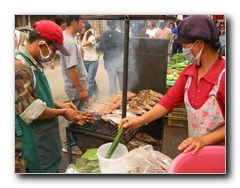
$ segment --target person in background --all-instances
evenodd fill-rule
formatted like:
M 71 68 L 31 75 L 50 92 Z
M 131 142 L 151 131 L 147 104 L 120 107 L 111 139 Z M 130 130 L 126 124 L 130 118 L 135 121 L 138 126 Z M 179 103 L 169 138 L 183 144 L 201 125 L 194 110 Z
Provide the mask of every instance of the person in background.
M 54 20 L 57 25 L 59 25 L 63 32 L 64 30 L 65 32 L 65 30 L 67 27 L 66 20 L 66 16 L 64 15 L 56 15 Z
M 16 30 L 15 31 L 15 49 L 19 49 L 17 48 L 21 45 L 19 44 L 24 45 L 26 44 L 27 37 L 27 34 L 23 32 Z
M 220 31 L 218 32 L 222 33 L 220 35 L 221 51 L 222 55 L 225 56 L 225 52 L 226 38 L 225 30 L 225 26 L 224 22 L 221 22 L 219 26 L 220 27 Z
M 169 25 L 169 27 L 172 31 L 175 27 L 175 26 L 174 22 L 170 22 Z
M 95 79 L 98 68 L 98 63 L 99 55 L 96 50 L 96 38 L 94 35 L 91 24 L 87 21 L 83 21 L 85 33 L 81 42 L 81 45 L 84 51 L 84 56 L 83 58 L 85 67 L 88 73 L 88 77 L 89 87 L 88 91 L 89 101 L 91 102 L 97 99 L 99 91 L 97 84 Z
M 135 29 L 133 33 L 133 37 L 144 37 L 149 38 L 149 36 L 146 32 L 146 25 L 144 21 L 139 21 L 137 24 Z
M 202 147 L 209 145 L 225 145 L 225 71 L 225 60 L 219 52 L 220 45 L 219 38 L 219 31 L 214 21 L 208 15 L 193 15 L 183 19 L 178 28 L 178 39 L 183 48 L 183 54 L 191 64 L 184 69 L 174 85 L 161 99 L 152 109 L 143 115 L 138 117 L 127 117 L 122 119 L 118 127 L 119 129 L 123 126 L 126 130 L 125 133 L 129 132 L 130 129 L 137 128 L 145 124 L 162 117 L 179 105 L 184 102 L 186 107 L 188 120 L 188 135 L 190 136 L 179 144 L 178 149 L 185 152 L 191 152 L 194 156 Z M 128 122 L 123 125 L 126 120 Z
M 174 30 L 176 27 L 175 28 L 175 23 L 171 21 L 168 26 L 172 31 L 173 35 L 173 40 L 175 36 L 174 34 Z M 170 47 L 169 46 L 171 54 L 170 56 L 172 56 L 172 53 L 173 43 L 169 43 Z
M 170 28 L 166 27 L 166 22 L 164 21 L 163 20 L 160 24 L 160 28 L 157 29 L 155 34 L 155 38 L 168 40 L 169 41 L 168 50 L 168 54 L 172 53 L 171 52 L 170 44 L 172 44 L 174 42 L 173 37 L 172 30 Z
M 73 103 L 62 103 L 54 101 L 53 100 L 50 88 L 46 76 L 45 76 L 43 64 L 53 58 L 57 49 L 66 56 L 70 55 L 63 45 L 63 36 L 61 28 L 52 21 L 46 20 L 42 20 L 34 23 L 35 29 L 29 33 L 29 39 L 25 46 L 20 45 L 18 49 L 15 53 L 15 126 L 16 134 L 20 139 L 24 155 L 24 159 L 27 167 L 25 172 L 34 173 L 57 173 L 61 162 L 61 142 L 60 138 L 58 116 L 62 116 L 68 120 L 75 121 L 79 121 L 78 111 L 76 107 Z
M 173 41 L 171 56 L 172 56 L 177 53 L 182 53 L 182 46 L 178 41 L 178 27 L 181 21 L 182 20 L 177 20 L 176 22 L 176 26 L 177 27 L 173 28 L 172 32 L 173 32 L 174 43 Z
M 64 81 L 64 88 L 67 95 L 70 101 L 77 107 L 78 111 L 81 111 L 82 109 L 87 107 L 89 99 L 88 94 L 88 90 L 89 86 L 88 81 L 88 75 L 83 62 L 82 56 L 79 45 L 77 43 L 76 38 L 76 34 L 82 32 L 83 28 L 83 24 L 80 15 L 67 15 L 66 18 L 67 27 L 64 33 L 64 47 L 70 52 L 71 56 L 65 56 L 64 54 L 60 54 L 60 59 L 62 67 L 62 73 Z M 83 153 L 78 147 L 76 141 L 71 134 L 71 138 L 72 155 L 79 155 Z M 68 152 L 67 138 L 65 133 L 65 139 L 64 137 L 62 152 Z M 72 121 L 68 121 L 66 126 L 69 126 Z
M 124 41 L 124 36 L 122 32 L 118 31 L 116 27 L 117 23 L 116 20 L 107 20 L 107 24 L 109 28 L 109 30 L 103 33 L 99 45 L 99 50 L 103 52 L 104 66 L 108 74 L 109 84 L 109 92 L 110 94 L 114 94 L 118 92 L 117 84 L 117 80 L 119 84 L 119 89 L 122 90 L 123 76 L 122 77 L 123 65 L 123 61 Z
M 156 24 L 157 23 L 153 20 L 147 20 L 147 25 L 148 29 L 146 30 L 146 34 L 148 34 L 149 38 L 155 38 L 155 34 L 157 29 Z
M 220 23 L 217 19 L 215 22 L 217 27 L 220 29 Z
M 63 15 L 56 15 L 55 18 L 55 22 L 58 26 L 59 25 L 63 32 L 64 32 L 67 26 L 66 23 L 66 17 Z M 55 69 L 55 60 L 56 56 L 51 60 L 50 65 L 50 69 L 53 69 L 51 70 Z

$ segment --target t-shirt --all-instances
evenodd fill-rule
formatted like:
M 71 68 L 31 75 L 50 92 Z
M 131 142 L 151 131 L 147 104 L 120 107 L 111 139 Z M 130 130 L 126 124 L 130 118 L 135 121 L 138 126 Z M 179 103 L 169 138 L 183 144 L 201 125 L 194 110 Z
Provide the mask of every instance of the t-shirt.
M 154 29 L 150 30 L 152 29 L 147 29 L 146 32 L 147 35 L 148 33 L 149 37 L 150 38 L 155 38 L 155 34 L 157 29 L 155 27 Z
M 95 39 L 94 35 L 90 35 L 88 39 L 88 41 L 92 44 L 85 46 L 82 47 L 84 51 L 84 61 L 97 61 L 99 56 L 96 50 L 96 37 Z
M 71 55 L 69 56 L 65 56 L 62 54 L 60 54 L 60 59 L 62 67 L 62 75 L 63 73 L 65 91 L 68 96 L 71 100 L 80 99 L 80 96 L 79 91 L 75 85 L 70 77 L 67 69 L 75 66 L 81 82 L 87 91 L 89 86 L 88 81 L 88 75 L 84 65 L 81 53 L 79 46 L 76 41 L 75 37 L 71 35 L 65 33 L 64 36 L 64 47 L 69 51 Z
M 159 28 L 156 30 L 155 37 L 156 38 L 169 40 L 170 43 L 174 42 L 173 41 L 173 37 L 172 30 L 169 28 L 165 28 L 163 29 Z
M 178 36 L 178 28 L 176 27 L 172 29 L 173 36 L 174 40 L 176 40 Z

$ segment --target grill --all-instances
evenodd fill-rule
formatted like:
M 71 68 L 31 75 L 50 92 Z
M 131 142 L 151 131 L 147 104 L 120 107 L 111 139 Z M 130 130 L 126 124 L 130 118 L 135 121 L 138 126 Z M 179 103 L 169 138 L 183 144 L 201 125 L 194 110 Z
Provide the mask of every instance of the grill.
M 118 132 L 117 126 L 115 126 L 103 120 L 95 120 L 94 123 L 87 123 L 83 126 L 77 125 L 79 124 L 71 123 L 66 129 L 68 145 L 68 150 L 69 164 L 74 162 L 73 161 L 71 151 L 70 134 L 72 134 L 75 138 L 75 139 L 79 141 L 83 144 L 81 148 L 82 152 L 85 152 L 87 148 L 99 147 L 101 145 L 106 142 L 110 142 L 113 141 Z M 137 133 L 138 129 L 133 129 L 126 134 L 125 133 L 121 142 L 124 144 L 128 143 L 135 135 Z M 89 140 L 93 140 L 95 141 L 90 143 L 90 147 L 85 143 L 91 141 Z M 96 116 L 94 117 L 98 117 L 100 116 Z
M 103 120 L 95 120 L 95 122 L 93 123 L 87 123 L 83 126 L 79 126 L 79 125 L 74 123 L 70 124 L 68 129 L 69 129 L 73 132 L 87 135 L 88 136 L 96 137 L 107 141 L 113 141 L 118 131 L 117 126 L 115 126 L 110 123 Z M 127 143 L 133 138 L 136 133 L 138 129 L 133 129 L 126 134 L 125 134 L 122 140 L 123 143 Z

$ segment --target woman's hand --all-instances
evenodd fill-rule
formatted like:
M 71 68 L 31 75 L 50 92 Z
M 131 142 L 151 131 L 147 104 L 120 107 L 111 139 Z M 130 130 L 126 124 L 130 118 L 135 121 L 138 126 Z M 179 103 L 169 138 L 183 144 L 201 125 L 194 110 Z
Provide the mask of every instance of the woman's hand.
M 204 139 L 201 137 L 196 138 L 192 137 L 188 137 L 190 138 L 185 139 L 178 147 L 179 150 L 183 150 L 183 152 L 187 152 L 192 151 L 192 155 L 196 154 L 198 151 L 206 145 Z
M 142 122 L 142 117 L 125 117 L 127 118 L 123 118 L 120 122 L 118 126 L 118 129 L 121 129 L 122 126 L 126 129 L 125 132 L 126 135 L 131 129 L 140 127 L 144 124 L 142 124 L 143 120 Z M 126 121 L 128 122 L 124 124 L 124 125 L 122 124 Z

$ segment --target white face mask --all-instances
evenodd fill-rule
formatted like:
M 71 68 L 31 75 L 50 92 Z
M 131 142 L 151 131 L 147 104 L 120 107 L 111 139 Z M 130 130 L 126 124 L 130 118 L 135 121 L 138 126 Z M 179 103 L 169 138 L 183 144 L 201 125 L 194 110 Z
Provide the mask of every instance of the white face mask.
M 204 48 L 204 47 L 202 48 L 196 57 L 194 56 L 192 52 L 192 48 L 193 48 L 197 41 L 195 41 L 195 43 L 189 48 L 183 48 L 182 50 L 183 54 L 189 62 L 198 66 L 200 65 L 200 57 Z
M 51 61 L 54 56 L 55 55 L 53 51 L 51 51 L 51 50 L 45 41 L 41 41 L 44 42 L 46 46 L 49 51 L 49 54 L 46 56 L 44 56 L 40 48 L 40 55 L 41 57 L 40 62 L 44 63 L 50 61 Z

